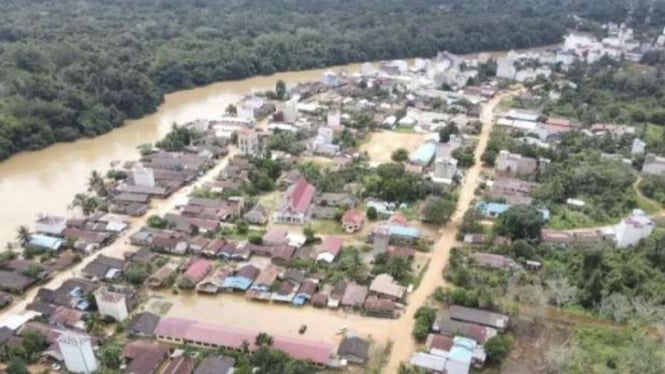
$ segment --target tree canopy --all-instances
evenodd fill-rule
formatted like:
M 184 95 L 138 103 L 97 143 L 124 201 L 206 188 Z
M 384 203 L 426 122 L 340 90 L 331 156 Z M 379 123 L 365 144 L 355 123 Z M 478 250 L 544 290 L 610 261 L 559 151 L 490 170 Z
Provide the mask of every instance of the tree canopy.
M 222 80 L 355 62 L 434 55 L 442 49 L 458 53 L 531 47 L 559 42 L 567 27 L 574 26 L 570 13 L 600 21 L 623 19 L 628 5 L 622 0 L 571 0 L 562 5 L 558 0 L 503 0 L 488 2 L 449 0 L 323 0 L 317 1 L 213 0 L 88 0 L 83 5 L 77 0 L 47 1 L 12 0 L 3 2 L 0 11 L 0 159 L 22 150 L 42 148 L 50 144 L 108 132 L 128 118 L 136 118 L 155 110 L 162 101 L 164 93 Z M 658 13 L 653 18 L 654 24 L 662 20 Z

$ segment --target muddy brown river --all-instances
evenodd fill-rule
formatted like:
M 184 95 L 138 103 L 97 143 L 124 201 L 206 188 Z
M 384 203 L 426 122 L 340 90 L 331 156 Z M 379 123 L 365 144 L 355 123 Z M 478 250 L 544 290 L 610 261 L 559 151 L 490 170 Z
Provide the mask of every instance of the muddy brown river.
M 104 172 L 109 169 L 113 161 L 134 159 L 138 157 L 137 147 L 142 144 L 151 143 L 165 135 L 174 122 L 181 123 L 201 118 L 214 118 L 222 115 L 227 105 L 236 101 L 245 95 L 274 88 L 276 81 L 282 79 L 290 87 L 300 82 L 320 79 L 325 70 L 356 72 L 360 70 L 361 63 L 322 69 L 280 73 L 269 76 L 259 76 L 242 80 L 221 82 L 189 90 L 180 91 L 167 95 L 157 112 L 136 120 L 127 121 L 123 126 L 96 138 L 79 140 L 71 143 L 60 143 L 39 151 L 20 153 L 0 163 L 0 235 L 0 250 L 4 249 L 4 244 L 15 240 L 17 226 L 24 224 L 31 225 L 39 214 L 69 215 L 68 206 L 76 193 L 85 191 L 88 177 L 93 170 Z M 492 52 L 491 55 L 502 55 L 506 52 Z

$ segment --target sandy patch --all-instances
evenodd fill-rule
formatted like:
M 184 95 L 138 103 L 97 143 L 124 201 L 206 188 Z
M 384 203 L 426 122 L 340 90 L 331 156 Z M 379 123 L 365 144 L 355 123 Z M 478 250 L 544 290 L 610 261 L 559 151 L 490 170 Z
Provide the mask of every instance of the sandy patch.
M 404 148 L 410 153 L 416 150 L 419 146 L 423 144 L 428 134 L 394 132 L 390 131 L 373 132 L 369 136 L 369 141 L 362 145 L 360 151 L 368 153 L 371 161 L 383 163 L 387 162 L 391 162 L 391 156 L 392 152 L 400 148 Z

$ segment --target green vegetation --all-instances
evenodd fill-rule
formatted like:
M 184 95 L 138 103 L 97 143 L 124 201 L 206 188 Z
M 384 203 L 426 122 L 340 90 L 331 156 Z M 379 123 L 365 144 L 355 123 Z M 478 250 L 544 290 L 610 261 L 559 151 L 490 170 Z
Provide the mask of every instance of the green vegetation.
M 638 186 L 643 195 L 660 203 L 665 205 L 665 177 L 661 176 L 649 175 L 644 175 Z
M 385 253 L 381 253 L 376 256 L 374 260 L 374 266 L 371 273 L 375 275 L 386 273 L 392 276 L 394 280 L 404 286 L 407 286 L 414 282 L 414 275 L 412 271 L 412 260 L 403 257 L 395 256 L 390 256 Z
M 418 308 L 418 309 L 414 315 L 414 319 L 416 320 L 412 334 L 418 342 L 424 342 L 426 339 L 430 331 L 432 326 L 436 319 L 436 309 L 424 306 Z
M 485 342 L 484 346 L 487 356 L 488 362 L 491 363 L 496 364 L 500 363 L 507 358 L 511 348 L 512 344 L 512 339 L 507 335 L 503 334 L 499 334 L 489 339 Z
M 397 162 L 402 162 L 407 160 L 409 155 L 407 150 L 403 148 L 398 148 L 398 149 L 394 151 L 391 155 L 391 160 Z
M 504 0 L 487 3 L 448 0 L 334 1 L 234 1 L 186 0 L 166 3 L 155 0 L 90 0 L 83 7 L 76 1 L 41 2 L 17 0 L 3 4 L 0 14 L 0 83 L 3 88 L 0 98 L 0 159 L 22 150 L 41 148 L 53 143 L 108 132 L 128 118 L 135 118 L 155 110 L 167 92 L 222 80 L 354 62 L 383 60 L 401 57 L 432 56 L 438 51 L 446 49 L 456 53 L 531 47 L 559 42 L 567 27 L 574 25 L 570 12 L 596 20 L 619 20 L 625 17 L 626 7 L 624 1 L 575 0 L 563 6 L 556 0 Z M 278 85 L 274 94 L 280 100 L 287 95 Z M 656 13 L 653 22 L 661 20 Z
M 430 197 L 426 199 L 422 212 L 422 220 L 425 222 L 441 225 L 448 222 L 456 207 L 456 203 L 452 199 L 440 197 Z
M 509 237 L 511 239 L 517 239 L 538 240 L 540 237 L 540 231 L 543 224 L 543 217 L 541 212 L 531 205 L 514 205 L 498 217 L 495 224 L 495 230 L 498 235 Z

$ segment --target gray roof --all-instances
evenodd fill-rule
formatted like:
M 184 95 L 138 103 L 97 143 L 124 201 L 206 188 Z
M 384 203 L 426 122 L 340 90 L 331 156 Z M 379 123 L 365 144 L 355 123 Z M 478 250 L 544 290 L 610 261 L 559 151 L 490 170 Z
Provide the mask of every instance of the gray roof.
M 132 320 L 128 328 L 128 332 L 146 335 L 152 335 L 156 327 L 160 320 L 160 318 L 158 315 L 148 312 L 143 312 L 136 315 Z
M 342 340 L 339 346 L 338 351 L 339 356 L 346 356 L 351 355 L 360 358 L 364 360 L 368 358 L 369 342 L 359 337 L 347 337 Z
M 452 305 L 449 309 L 449 317 L 456 320 L 470 322 L 496 328 L 501 330 L 506 328 L 508 324 L 508 316 L 501 314 L 483 310 L 465 307 L 457 305 Z
M 205 358 L 199 365 L 194 372 L 194 374 L 229 374 L 231 371 L 235 362 L 233 358 L 222 356 L 216 356 L 212 355 Z

